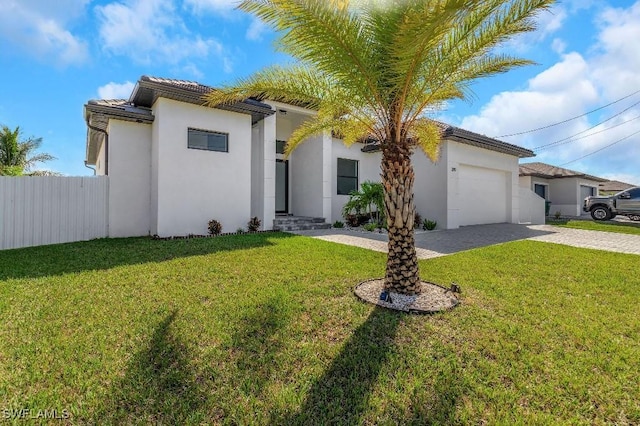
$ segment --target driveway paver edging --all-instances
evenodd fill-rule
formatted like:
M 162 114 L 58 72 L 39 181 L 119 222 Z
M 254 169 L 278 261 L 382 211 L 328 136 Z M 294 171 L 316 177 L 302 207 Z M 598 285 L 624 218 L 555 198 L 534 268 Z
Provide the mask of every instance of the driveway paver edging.
M 640 255 L 640 235 L 624 234 L 608 232 L 566 228 L 549 225 L 530 225 L 508 224 L 499 224 L 466 226 L 457 229 L 428 233 L 416 233 L 415 238 L 417 255 L 419 259 L 426 259 L 438 257 L 480 247 L 520 240 L 529 240 L 622 253 Z M 360 247 L 381 252 L 387 252 L 387 238 L 386 234 L 372 232 L 368 233 L 336 228 L 324 230 L 298 231 L 294 233 L 337 243 Z

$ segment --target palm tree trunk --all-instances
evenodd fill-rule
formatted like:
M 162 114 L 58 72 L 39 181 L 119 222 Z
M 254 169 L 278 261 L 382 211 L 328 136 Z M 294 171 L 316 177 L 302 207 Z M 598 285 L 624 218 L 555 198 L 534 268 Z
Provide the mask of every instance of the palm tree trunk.
M 413 189 L 415 176 L 411 160 L 411 149 L 407 140 L 397 143 L 384 144 L 382 151 L 382 182 L 384 187 L 385 209 L 388 231 L 388 254 L 385 279 L 385 289 L 404 294 L 417 294 L 421 292 L 421 287 L 414 238 L 414 223 L 415 213 Z

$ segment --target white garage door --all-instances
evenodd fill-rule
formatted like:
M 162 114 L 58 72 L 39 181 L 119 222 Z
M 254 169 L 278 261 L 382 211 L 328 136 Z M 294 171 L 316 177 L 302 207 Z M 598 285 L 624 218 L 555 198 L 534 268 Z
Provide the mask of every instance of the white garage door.
M 479 224 L 502 223 L 507 221 L 507 199 L 508 195 L 506 173 L 502 171 L 477 167 L 460 165 L 459 170 L 459 220 L 460 226 Z

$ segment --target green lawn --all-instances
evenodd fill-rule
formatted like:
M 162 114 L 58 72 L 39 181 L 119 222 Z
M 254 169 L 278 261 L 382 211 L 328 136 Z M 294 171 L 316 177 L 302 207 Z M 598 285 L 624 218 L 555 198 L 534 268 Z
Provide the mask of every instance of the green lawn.
M 590 230 L 629 234 L 633 234 L 640 235 L 640 222 L 617 222 L 611 221 L 601 222 L 582 220 L 559 220 L 549 219 L 546 224 L 569 228 Z
M 106 240 L 0 252 L 0 410 L 69 410 L 72 423 L 109 424 L 382 424 L 639 424 L 640 418 L 640 257 L 527 241 L 510 243 L 421 262 L 422 277 L 446 285 L 455 280 L 463 289 L 462 305 L 452 311 L 431 316 L 408 315 L 377 308 L 357 301 L 351 290 L 359 281 L 383 275 L 385 256 L 379 253 L 307 238 L 274 233 L 191 240 L 157 241 L 146 239 Z

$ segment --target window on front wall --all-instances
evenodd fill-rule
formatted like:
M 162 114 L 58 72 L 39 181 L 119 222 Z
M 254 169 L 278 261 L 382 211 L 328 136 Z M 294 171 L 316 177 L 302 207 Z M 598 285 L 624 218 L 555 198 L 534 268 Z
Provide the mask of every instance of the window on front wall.
M 352 191 L 356 191 L 358 188 L 358 162 L 359 161 L 339 158 L 337 160 L 337 195 L 349 195 Z
M 228 134 L 219 132 L 201 130 L 188 128 L 188 148 L 222 152 L 228 152 Z
M 541 197 L 545 199 L 547 199 L 547 185 L 538 184 L 534 184 L 534 192 Z

